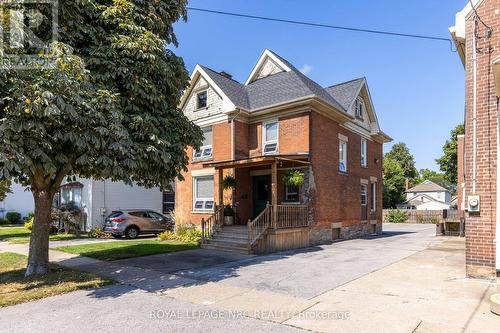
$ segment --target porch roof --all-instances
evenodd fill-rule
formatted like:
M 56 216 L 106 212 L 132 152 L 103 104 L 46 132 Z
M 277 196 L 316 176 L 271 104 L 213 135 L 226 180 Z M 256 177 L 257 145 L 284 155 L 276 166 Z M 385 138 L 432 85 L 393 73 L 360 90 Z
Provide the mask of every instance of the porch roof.
M 297 155 L 276 155 L 262 156 L 250 158 L 233 160 L 220 161 L 216 162 L 204 163 L 203 168 L 212 167 L 216 169 L 241 168 L 245 168 L 264 165 L 272 165 L 272 164 L 280 161 L 293 162 L 308 165 L 310 164 L 308 154 L 303 154 Z

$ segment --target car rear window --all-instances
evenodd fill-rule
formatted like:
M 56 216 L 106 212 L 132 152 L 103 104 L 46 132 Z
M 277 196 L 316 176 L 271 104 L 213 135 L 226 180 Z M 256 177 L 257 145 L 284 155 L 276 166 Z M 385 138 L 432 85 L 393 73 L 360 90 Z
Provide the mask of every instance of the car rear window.
M 114 218 L 119 216 L 123 214 L 123 212 L 119 211 L 114 211 L 116 212 L 112 212 L 108 217 L 108 219 Z
M 148 218 L 147 212 L 143 211 L 130 211 L 132 212 L 128 212 L 128 214 L 136 217 L 144 218 Z

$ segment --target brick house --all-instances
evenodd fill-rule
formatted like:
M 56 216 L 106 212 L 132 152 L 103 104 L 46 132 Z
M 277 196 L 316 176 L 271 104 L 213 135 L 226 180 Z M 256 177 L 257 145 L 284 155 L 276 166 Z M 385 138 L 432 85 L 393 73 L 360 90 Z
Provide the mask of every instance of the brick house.
M 391 139 L 380 130 L 366 80 L 362 78 L 324 88 L 308 78 L 287 61 L 269 50 L 265 50 L 244 84 L 235 81 L 226 72 L 217 72 L 198 64 L 191 77 L 191 84 L 181 100 L 181 107 L 186 116 L 202 128 L 206 139 L 198 151 L 188 150 L 190 162 L 182 180 L 176 183 L 176 214 L 186 221 L 202 225 L 209 246 L 229 247 L 252 252 L 268 252 L 310 245 L 338 238 L 350 238 L 382 232 L 382 145 Z M 233 226 L 222 226 L 223 204 L 233 206 L 236 213 Z M 303 174 L 303 183 L 299 186 L 286 185 L 282 177 L 292 170 Z M 226 176 L 233 176 L 237 183 L 235 190 L 224 190 L 222 184 Z
M 498 170 L 499 162 L 499 120 L 500 72 L 500 0 L 472 0 L 473 8 L 469 2 L 463 10 L 456 14 L 456 22 L 450 31 L 465 70 L 466 91 L 465 102 L 465 136 L 458 138 L 458 195 L 459 207 L 464 208 L 466 220 L 466 265 L 467 275 L 471 277 L 493 277 L 500 268 L 500 247 L 495 246 L 495 239 L 500 239 L 500 206 L 496 204 L 500 199 Z

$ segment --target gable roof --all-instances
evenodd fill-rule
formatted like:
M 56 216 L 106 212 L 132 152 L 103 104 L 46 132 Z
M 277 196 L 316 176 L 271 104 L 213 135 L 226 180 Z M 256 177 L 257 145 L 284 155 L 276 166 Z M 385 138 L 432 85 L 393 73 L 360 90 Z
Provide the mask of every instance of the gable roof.
M 302 99 L 317 99 L 322 104 L 331 108 L 346 121 L 355 117 L 348 112 L 351 105 L 360 92 L 363 84 L 367 87 L 365 78 L 360 78 L 325 88 L 306 76 L 298 69 L 285 59 L 270 50 L 266 49 L 253 69 L 245 84 L 239 82 L 205 66 L 197 65 L 192 75 L 192 80 L 196 80 L 201 75 L 207 76 L 209 81 L 213 82 L 220 95 L 227 97 L 229 104 L 250 113 L 282 104 L 289 103 Z M 372 125 L 375 124 L 375 130 L 371 133 L 385 142 L 391 141 L 389 137 L 378 128 L 375 113 L 373 113 Z M 275 68 L 267 73 L 261 72 L 266 65 L 266 61 L 270 61 Z M 189 95 L 189 89 L 184 96 Z M 187 97 L 182 100 L 185 102 Z
M 435 198 L 428 195 L 424 193 L 420 193 L 403 202 L 403 204 L 411 204 L 415 206 L 425 203 L 420 200 L 416 200 L 419 198 L 426 198 L 430 201 L 446 204 L 448 204 L 446 202 L 438 200 Z
M 361 88 L 365 81 L 365 78 L 359 78 L 353 80 L 342 83 L 325 88 L 325 90 L 339 102 L 345 109 L 349 109 L 349 108 L 354 100 L 358 95 Z
M 420 192 L 427 192 L 450 191 L 443 187 L 431 181 L 427 180 L 413 187 L 406 191 L 407 193 Z
M 249 110 L 250 108 L 250 104 L 247 92 L 245 88 L 242 84 L 235 80 L 229 78 L 205 66 L 200 65 L 201 68 L 205 70 L 206 74 L 212 79 L 219 88 L 223 90 L 226 95 L 235 105 L 243 108 Z

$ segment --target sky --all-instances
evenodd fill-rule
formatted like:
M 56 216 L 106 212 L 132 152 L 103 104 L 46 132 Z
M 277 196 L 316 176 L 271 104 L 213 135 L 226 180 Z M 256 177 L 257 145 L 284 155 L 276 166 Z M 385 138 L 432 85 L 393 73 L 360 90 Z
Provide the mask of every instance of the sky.
M 434 160 L 442 154 L 442 147 L 454 127 L 463 121 L 464 105 L 464 70 L 457 53 L 452 53 L 448 42 L 401 38 L 286 24 L 189 11 L 187 22 L 177 22 L 174 27 L 180 46 L 172 49 L 176 54 L 183 57 L 187 68 L 191 72 L 198 63 L 219 71 L 223 70 L 232 74 L 234 79 L 244 83 L 265 48 L 269 48 L 290 62 L 322 86 L 328 86 L 360 77 L 366 77 L 381 129 L 395 140 L 384 146 L 384 152 L 388 151 L 394 143 L 405 142 L 415 158 L 417 168 L 440 169 Z M 466 0 L 348 0 L 191 0 L 189 6 L 194 7 L 294 20 L 414 34 L 430 35 L 449 38 L 448 27 L 454 25 L 455 14 L 465 6 Z

